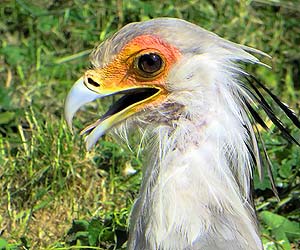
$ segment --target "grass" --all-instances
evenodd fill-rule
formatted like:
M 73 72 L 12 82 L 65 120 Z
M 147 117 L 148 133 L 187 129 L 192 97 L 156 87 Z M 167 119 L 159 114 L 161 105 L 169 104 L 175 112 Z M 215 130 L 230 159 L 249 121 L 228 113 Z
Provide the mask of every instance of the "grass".
M 250 69 L 299 114 L 300 64 L 300 4 L 296 1 L 237 1 L 232 0 L 210 1 L 144 1 L 140 0 L 118 1 L 40 1 L 17 0 L 0 2 L 0 166 L 0 249 L 116 249 L 122 249 L 122 244 L 126 238 L 126 226 L 131 205 L 138 190 L 141 177 L 141 157 L 122 146 L 108 136 L 99 142 L 96 148 L 89 153 L 85 151 L 82 139 L 77 134 L 72 135 L 67 128 L 63 118 L 63 102 L 69 89 L 75 81 L 89 67 L 88 54 L 93 47 L 108 36 L 127 23 L 162 16 L 179 17 L 195 23 L 233 41 L 255 47 L 271 55 L 272 72 L 262 67 Z M 281 200 L 278 202 L 270 190 L 268 180 L 261 182 L 255 180 L 255 190 L 258 213 L 262 226 L 263 241 L 266 249 L 298 249 L 300 237 L 300 212 L 299 207 L 300 181 L 299 174 L 300 152 L 298 147 L 286 143 L 271 126 L 272 133 L 264 133 L 269 155 L 274 165 L 275 177 Z M 96 116 L 94 109 L 87 109 L 75 123 L 75 127 L 83 127 L 82 122 Z M 124 175 L 124 169 L 131 167 L 138 169 L 135 175 Z M 300 132 L 294 129 L 293 133 L 299 142 Z

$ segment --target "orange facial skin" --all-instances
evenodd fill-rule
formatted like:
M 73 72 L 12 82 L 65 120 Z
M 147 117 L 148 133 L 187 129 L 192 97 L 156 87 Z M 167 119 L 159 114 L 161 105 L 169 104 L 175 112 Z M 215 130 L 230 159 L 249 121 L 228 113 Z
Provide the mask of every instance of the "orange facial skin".
M 145 87 L 155 87 L 160 89 L 160 93 L 155 99 L 155 101 L 168 94 L 165 87 L 165 81 L 168 73 L 171 67 L 178 59 L 181 55 L 178 49 L 155 36 L 149 35 L 142 35 L 133 39 L 127 44 L 123 48 L 113 61 L 112 61 L 107 65 L 102 68 L 98 68 L 86 71 L 85 76 L 85 83 L 88 88 L 96 92 L 107 93 L 113 93 L 124 90 Z M 162 70 L 156 75 L 152 77 L 144 77 L 137 67 L 136 62 L 137 58 L 142 55 L 149 53 L 156 53 L 162 58 L 163 62 Z

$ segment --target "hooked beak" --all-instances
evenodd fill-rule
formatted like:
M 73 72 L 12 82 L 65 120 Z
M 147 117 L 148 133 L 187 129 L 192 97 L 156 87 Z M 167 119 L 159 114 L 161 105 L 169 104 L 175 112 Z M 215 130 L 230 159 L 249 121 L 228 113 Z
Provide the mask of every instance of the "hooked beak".
M 89 150 L 96 144 L 97 140 L 111 128 L 120 122 L 144 108 L 149 103 L 153 101 L 162 92 L 161 88 L 150 86 L 127 86 L 117 87 L 112 84 L 109 86 L 105 87 L 105 84 L 99 82 L 96 78 L 92 79 L 86 76 L 80 78 L 73 86 L 67 96 L 65 102 L 64 113 L 66 121 L 70 129 L 72 130 L 72 121 L 75 114 L 82 106 L 97 99 L 112 95 L 120 94 L 123 96 L 117 100 L 102 117 L 81 131 L 81 134 L 88 134 L 85 139 L 87 151 Z
M 65 101 L 64 111 L 65 119 L 68 125 L 72 132 L 72 121 L 75 114 L 80 108 L 81 107 L 86 104 L 104 96 L 105 95 L 98 94 L 94 92 L 87 88 L 84 84 L 84 77 L 80 77 L 75 83 L 68 94 L 67 97 Z

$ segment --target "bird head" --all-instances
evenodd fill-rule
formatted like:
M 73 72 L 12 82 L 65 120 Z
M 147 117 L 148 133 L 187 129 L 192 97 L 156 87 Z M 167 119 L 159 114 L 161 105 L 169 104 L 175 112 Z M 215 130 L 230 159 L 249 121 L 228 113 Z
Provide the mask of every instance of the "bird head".
M 210 112 L 211 103 L 216 102 L 216 98 L 223 88 L 230 89 L 232 84 L 230 80 L 233 76 L 238 74 L 242 71 L 232 62 L 239 61 L 258 62 L 258 60 L 246 51 L 260 52 L 244 46 L 238 45 L 223 39 L 214 34 L 186 21 L 170 18 L 161 18 L 143 22 L 133 23 L 126 26 L 94 50 L 91 56 L 93 68 L 86 71 L 82 77 L 77 81 L 68 94 L 65 104 L 65 116 L 67 123 L 71 128 L 73 117 L 79 108 L 85 104 L 94 100 L 108 96 L 115 95 L 121 96 L 101 118 L 83 130 L 82 133 L 87 133 L 86 144 L 88 150 L 96 143 L 98 139 L 110 129 L 130 118 L 136 118 L 147 117 L 148 122 L 158 125 L 167 121 L 178 119 L 178 112 L 184 113 L 186 117 L 194 112 Z

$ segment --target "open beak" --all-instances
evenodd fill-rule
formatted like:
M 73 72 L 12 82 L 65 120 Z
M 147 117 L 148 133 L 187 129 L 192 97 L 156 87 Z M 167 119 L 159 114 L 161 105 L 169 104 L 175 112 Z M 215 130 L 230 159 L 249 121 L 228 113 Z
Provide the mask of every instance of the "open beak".
M 162 90 L 161 88 L 150 86 L 127 86 L 118 87 L 114 85 L 106 86 L 98 82 L 91 81 L 91 78 L 81 77 L 72 87 L 65 101 L 65 106 L 64 111 L 66 122 L 72 131 L 72 121 L 75 114 L 82 106 L 97 99 L 113 95 L 122 95 L 116 102 L 112 104 L 108 111 L 98 120 L 82 130 L 81 134 L 88 134 L 85 139 L 87 150 L 90 150 L 100 137 L 105 134 L 108 130 L 125 119 L 143 109 L 149 103 L 156 99 Z

